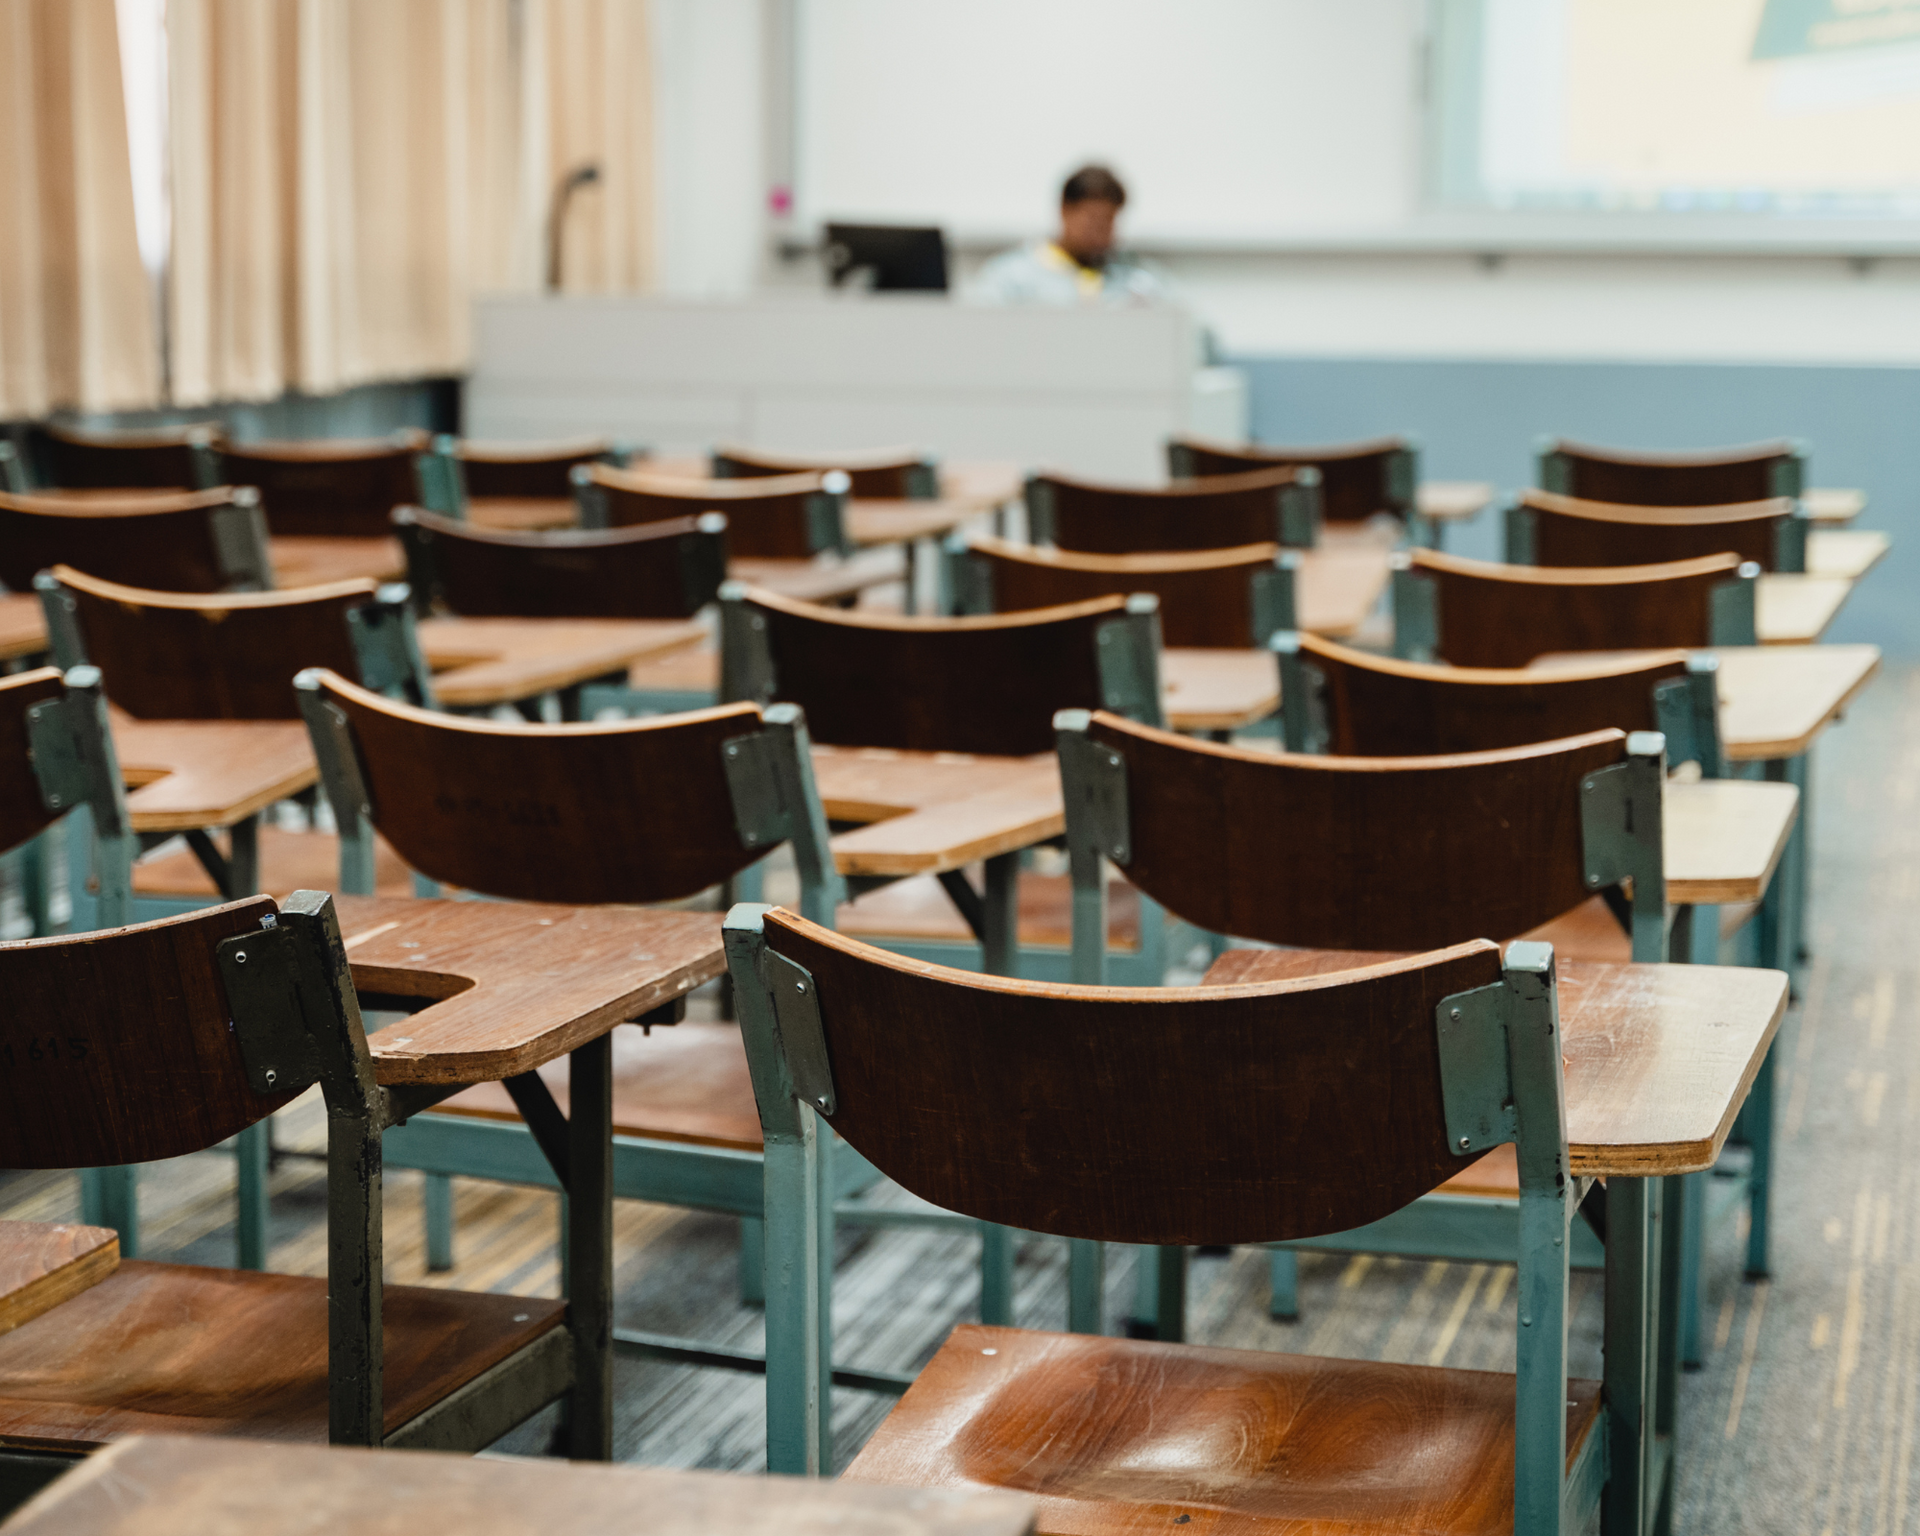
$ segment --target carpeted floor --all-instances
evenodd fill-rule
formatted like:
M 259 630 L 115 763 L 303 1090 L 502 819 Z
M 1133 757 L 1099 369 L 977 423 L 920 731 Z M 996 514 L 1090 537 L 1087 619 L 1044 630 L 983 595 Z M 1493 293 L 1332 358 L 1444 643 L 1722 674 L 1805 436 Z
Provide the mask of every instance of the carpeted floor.
M 1920 1435 L 1920 1190 L 1915 1160 L 1920 1111 L 1920 1032 L 1913 1029 L 1920 956 L 1920 736 L 1920 668 L 1889 669 L 1820 748 L 1815 790 L 1814 959 L 1781 1036 L 1774 1276 L 1763 1283 L 1742 1280 L 1742 1233 L 1731 1220 L 1711 1235 L 1706 1275 L 1706 1365 L 1683 1381 L 1677 1531 L 1898 1535 L 1920 1529 L 1920 1494 L 1912 1487 Z M 1301 1264 L 1302 1321 L 1280 1325 L 1267 1316 L 1266 1255 L 1241 1250 L 1194 1259 L 1190 1335 L 1201 1342 L 1510 1371 L 1516 1318 L 1510 1267 L 1308 1255 Z M 961 1235 L 921 1227 L 843 1231 L 836 1299 L 837 1357 L 859 1367 L 906 1369 L 926 1359 L 952 1324 L 975 1313 L 975 1244 Z M 759 1313 L 738 1303 L 734 1222 L 624 1201 L 617 1215 L 619 1324 L 689 1334 L 743 1348 L 758 1344 Z M 617 1454 L 646 1463 L 751 1470 L 762 1464 L 763 1412 L 759 1377 L 623 1359 L 617 1372 Z M 388 1176 L 388 1278 L 553 1295 L 557 1204 L 550 1195 L 458 1180 L 458 1267 L 446 1275 L 425 1274 L 419 1177 L 400 1171 Z M 212 1152 L 147 1169 L 143 1184 L 148 1256 L 218 1264 L 233 1262 L 231 1161 Z M 303 1102 L 281 1118 L 275 1180 L 273 1268 L 316 1275 L 324 1270 L 322 1173 L 318 1106 Z M 1065 1315 L 1064 1244 L 1034 1238 L 1019 1253 L 1016 1307 L 1023 1326 L 1061 1327 Z M 0 1182 L 0 1215 L 63 1220 L 76 1214 L 75 1181 L 64 1175 L 17 1175 Z M 841 1391 L 834 1407 L 838 1458 L 843 1465 L 888 1409 L 886 1397 Z M 1600 1280 L 1576 1276 L 1573 1368 L 1599 1375 Z M 1131 1263 L 1110 1266 L 1109 1313 L 1116 1322 L 1128 1308 Z M 537 1450 L 544 1437 L 539 1422 L 519 1430 L 502 1449 Z

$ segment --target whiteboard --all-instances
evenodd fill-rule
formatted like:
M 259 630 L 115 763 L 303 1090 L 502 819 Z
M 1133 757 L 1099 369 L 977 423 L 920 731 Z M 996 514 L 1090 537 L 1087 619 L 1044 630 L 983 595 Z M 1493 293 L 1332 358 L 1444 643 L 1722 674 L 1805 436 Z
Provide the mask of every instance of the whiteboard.
M 960 241 L 1021 239 L 1050 231 L 1064 175 L 1090 159 L 1113 165 L 1131 191 L 1123 238 L 1135 246 L 1248 245 L 1319 231 L 1393 227 L 1412 217 L 1418 197 L 1418 0 L 797 0 L 795 18 L 794 212 L 804 228 L 832 220 L 937 223 Z

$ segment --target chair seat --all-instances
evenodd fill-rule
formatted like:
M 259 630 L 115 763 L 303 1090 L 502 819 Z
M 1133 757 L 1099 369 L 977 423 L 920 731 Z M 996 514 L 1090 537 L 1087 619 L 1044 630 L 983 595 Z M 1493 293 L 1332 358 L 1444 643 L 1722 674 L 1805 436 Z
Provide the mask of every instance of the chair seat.
M 740 1032 L 731 1024 L 684 1023 L 654 1028 L 649 1035 L 635 1028 L 617 1029 L 613 1035 L 613 1126 L 616 1135 L 684 1142 L 758 1152 L 763 1148 L 762 1131 Z M 520 1119 L 504 1084 L 487 1082 L 465 1090 L 429 1111 L 505 1120 Z M 568 1109 L 568 1065 L 564 1057 L 539 1070 L 563 1113 Z
M 1336 1532 L 1509 1533 L 1513 1530 L 1514 1379 L 1511 1375 L 970 1326 L 956 1329 L 845 1473 L 848 1481 L 938 1487 L 996 1487 L 1039 1498 L 1041 1533 L 1112 1533 L 1190 1529 L 1294 1536 Z M 1601 1383 L 1568 1380 L 1569 1465 L 1599 1420 Z
M 128 1260 L 109 1278 L 0 1338 L 0 1443 L 17 1448 L 84 1450 L 135 1433 L 206 1433 L 320 1444 L 328 1441 L 327 1286 L 319 1279 Z M 565 1320 L 564 1302 L 433 1288 L 388 1286 L 385 1291 L 385 1429 L 388 1434 Z
M 922 876 L 893 882 L 840 907 L 836 920 L 837 931 L 873 942 L 890 938 L 974 943 L 974 936 L 935 876 Z M 1018 882 L 1017 941 L 1021 947 L 1070 948 L 1072 928 L 1072 891 L 1069 877 L 1023 873 Z M 1138 890 L 1123 880 L 1110 886 L 1109 949 L 1136 952 L 1141 944 Z
M 298 832 L 265 825 L 258 833 L 260 890 L 282 894 L 302 889 L 337 890 L 339 883 L 339 845 L 335 835 L 317 832 Z M 137 896 L 217 901 L 220 896 L 210 876 L 190 849 L 183 849 L 135 864 L 132 887 Z M 389 843 L 376 835 L 376 895 L 409 898 L 413 893 L 410 870 Z

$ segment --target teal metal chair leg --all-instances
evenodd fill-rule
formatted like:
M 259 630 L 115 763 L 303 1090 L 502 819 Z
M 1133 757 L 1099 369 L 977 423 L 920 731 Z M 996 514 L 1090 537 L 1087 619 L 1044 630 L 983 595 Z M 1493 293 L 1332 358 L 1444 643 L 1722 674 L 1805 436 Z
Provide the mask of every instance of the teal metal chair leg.
M 1091 1240 L 1071 1239 L 1069 1250 L 1069 1331 L 1078 1334 L 1100 1335 L 1104 1333 L 1104 1288 L 1105 1244 Z
M 1297 1254 L 1290 1248 L 1275 1248 L 1270 1251 L 1270 1293 L 1269 1314 L 1277 1320 L 1296 1321 L 1299 1315 Z
M 140 1251 L 137 1166 L 127 1165 L 81 1171 L 82 1221 L 88 1225 L 109 1227 L 118 1233 L 121 1257 L 138 1258 Z
M 819 1179 L 818 1142 L 811 1110 L 802 1109 L 803 1129 L 800 1137 L 768 1137 L 765 1152 L 766 1304 L 768 1471 L 775 1474 L 819 1475 L 820 1421 L 827 1411 L 820 1394 L 819 1325 L 819 1207 L 823 1193 Z
M 1657 1215 L 1660 1191 L 1659 1181 L 1617 1178 L 1608 1183 L 1604 1338 L 1605 1411 L 1607 1415 L 1608 1478 L 1602 1496 L 1602 1528 L 1607 1536 L 1647 1536 L 1646 1514 L 1652 1499 L 1656 1454 L 1656 1434 L 1653 1416 L 1658 1331 L 1652 1310 L 1659 1272 Z
M 1746 1274 L 1749 1279 L 1765 1278 L 1770 1272 L 1770 1201 L 1775 1085 L 1774 1059 L 1779 1046 L 1776 1040 L 1761 1063 L 1743 1113 L 1751 1158 L 1748 1187 L 1750 1225 L 1747 1245 Z
M 1702 1363 L 1700 1339 L 1701 1293 L 1706 1224 L 1706 1172 L 1678 1175 L 1675 1181 L 1685 1190 L 1678 1220 L 1678 1247 L 1677 1282 L 1680 1300 L 1677 1324 L 1679 1361 L 1684 1368 L 1697 1369 Z
M 982 1221 L 979 1225 L 981 1244 L 980 1316 L 982 1323 L 995 1326 L 1011 1326 L 1013 1319 L 1014 1254 L 1016 1234 L 1012 1228 Z
M 815 1210 L 818 1226 L 816 1254 L 818 1263 L 817 1290 L 818 1339 L 813 1363 L 815 1375 L 814 1389 L 819 1406 L 816 1419 L 818 1476 L 833 1476 L 833 1432 L 832 1425 L 834 1333 L 832 1304 L 835 1251 L 835 1230 L 833 1159 L 836 1138 L 831 1128 L 823 1123 L 819 1124 L 815 1154 Z
M 742 1217 L 741 1222 L 740 1247 L 738 1265 L 738 1279 L 741 1302 L 747 1306 L 760 1306 L 765 1304 L 765 1229 L 763 1219 L 755 1217 Z
M 261 1271 L 267 1268 L 269 1232 L 270 1117 L 240 1131 L 234 1139 L 237 1165 L 237 1237 L 238 1265 L 242 1270 Z
M 424 1175 L 423 1198 L 423 1213 L 427 1267 L 430 1272 L 445 1272 L 454 1268 L 455 1222 L 452 1181 L 450 1175 L 430 1172 Z

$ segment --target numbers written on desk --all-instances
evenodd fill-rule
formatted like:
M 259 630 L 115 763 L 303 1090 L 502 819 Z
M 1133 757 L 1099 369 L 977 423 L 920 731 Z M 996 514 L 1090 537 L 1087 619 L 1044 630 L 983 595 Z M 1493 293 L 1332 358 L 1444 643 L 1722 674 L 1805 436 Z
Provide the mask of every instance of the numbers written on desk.
M 80 1036 L 29 1036 L 22 1039 L 0 1041 L 0 1069 L 30 1068 L 86 1058 L 90 1051 L 89 1038 Z
M 435 806 L 441 813 L 497 821 L 511 826 L 558 827 L 562 822 L 561 814 L 554 803 L 528 799 L 511 799 L 496 801 L 476 795 L 459 796 L 442 793 L 435 796 Z

